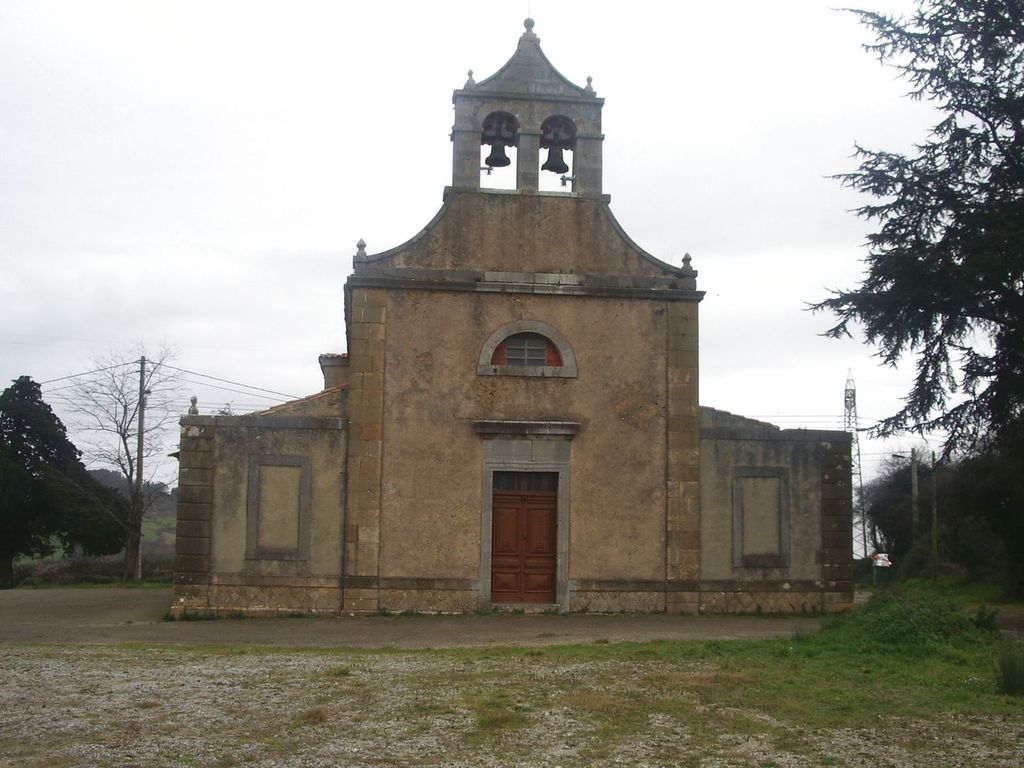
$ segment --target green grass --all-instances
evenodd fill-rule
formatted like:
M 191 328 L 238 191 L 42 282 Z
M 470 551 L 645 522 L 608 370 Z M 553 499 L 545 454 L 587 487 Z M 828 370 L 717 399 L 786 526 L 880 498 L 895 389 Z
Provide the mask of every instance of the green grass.
M 480 699 L 471 699 L 470 705 L 474 711 L 477 731 L 480 736 L 499 730 L 520 728 L 527 722 L 525 713 L 530 710 L 530 706 L 513 702 L 505 691 L 484 697 Z
M 1011 696 L 1024 696 L 1024 643 L 1014 640 L 1007 639 L 1002 643 L 996 663 L 996 684 L 1000 693 Z
M 142 521 L 142 529 L 143 541 L 147 543 L 154 543 L 158 541 L 162 533 L 176 533 L 176 515 L 170 514 L 157 517 L 144 517 Z
M 950 575 L 943 575 L 934 580 L 924 577 L 908 579 L 893 586 L 898 590 L 911 595 L 939 595 L 946 600 L 958 605 L 969 606 L 1002 602 L 1005 589 L 1003 585 L 997 582 L 985 581 L 972 581 L 964 576 Z

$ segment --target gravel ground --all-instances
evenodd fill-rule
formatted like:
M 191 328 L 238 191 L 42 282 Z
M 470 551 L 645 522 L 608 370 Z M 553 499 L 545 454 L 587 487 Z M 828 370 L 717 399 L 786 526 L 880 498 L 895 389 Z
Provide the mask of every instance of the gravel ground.
M 1020 766 L 1024 747 L 1024 720 L 964 719 L 919 723 L 892 718 L 870 730 L 806 730 L 759 712 L 719 706 L 705 693 L 714 683 L 714 670 L 700 661 L 565 659 L 550 655 L 437 652 L 282 651 L 39 645 L 0 647 L 0 765 L 39 768 L 110 766 L 238 766 L 314 768 L 320 766 L 751 766 L 901 766 Z
M 719 639 L 787 636 L 817 629 L 813 618 L 634 616 L 522 616 L 386 617 L 161 622 L 171 598 L 168 590 L 113 589 L 0 591 L 0 768 L 227 766 L 285 767 L 350 766 L 665 766 L 779 768 L 829 765 L 854 767 L 1021 766 L 1024 749 L 1024 710 L 1015 718 L 957 718 L 915 723 L 893 715 L 869 729 L 813 730 L 776 719 L 764 711 L 723 706 L 714 694 L 718 671 L 702 662 L 611 658 L 572 660 L 530 649 L 509 656 L 496 648 L 672 639 Z

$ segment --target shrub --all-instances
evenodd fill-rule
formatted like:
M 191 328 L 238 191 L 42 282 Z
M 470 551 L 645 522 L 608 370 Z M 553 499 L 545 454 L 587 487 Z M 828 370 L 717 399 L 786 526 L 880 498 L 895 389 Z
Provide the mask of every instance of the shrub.
M 977 608 L 971 622 L 976 629 L 988 632 L 999 632 L 998 617 L 998 609 L 989 607 L 984 604 L 980 604 Z
M 859 611 L 850 616 L 849 622 L 859 634 L 863 635 L 866 643 L 879 648 L 904 651 L 944 642 L 973 628 L 970 616 L 959 607 L 941 598 L 923 594 L 914 595 L 898 592 L 884 592 L 876 595 Z
M 1015 696 L 1024 696 L 1024 643 L 1013 640 L 1008 640 L 1001 645 L 996 664 L 996 682 L 998 691 L 1003 694 Z

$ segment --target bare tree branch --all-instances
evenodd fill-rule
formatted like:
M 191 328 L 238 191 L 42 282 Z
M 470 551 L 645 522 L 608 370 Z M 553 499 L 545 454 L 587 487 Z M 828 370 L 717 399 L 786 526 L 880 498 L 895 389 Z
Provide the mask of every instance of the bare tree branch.
M 159 494 L 153 481 L 161 463 L 146 460 L 165 456 L 176 437 L 173 427 L 179 414 L 174 404 L 181 398 L 180 374 L 166 364 L 176 359 L 177 351 L 165 343 L 151 356 L 141 344 L 135 349 L 113 352 L 105 358 L 93 360 L 95 372 L 75 379 L 64 395 L 64 401 L 73 414 L 75 426 L 85 435 L 80 441 L 84 457 L 89 463 L 115 469 L 124 479 L 128 487 L 129 510 L 123 524 L 126 532 L 125 555 L 125 578 L 133 578 L 139 559 L 142 517 Z M 145 477 L 139 478 L 137 449 L 140 406 L 146 408 L 141 449 Z M 140 399 L 139 384 L 139 368 L 143 356 L 147 360 L 143 388 L 146 394 Z

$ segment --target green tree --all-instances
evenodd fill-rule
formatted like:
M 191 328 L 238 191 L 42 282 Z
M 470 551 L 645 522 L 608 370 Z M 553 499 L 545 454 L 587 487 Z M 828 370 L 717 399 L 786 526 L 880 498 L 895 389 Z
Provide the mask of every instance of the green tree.
M 1019 0 L 920 0 L 910 19 L 857 10 L 852 12 L 877 36 L 875 44 L 864 46 L 911 84 L 910 98 L 932 102 L 943 116 L 913 153 L 903 154 L 855 147 L 860 169 L 838 176 L 843 184 L 876 198 L 856 213 L 878 227 L 867 239 L 866 275 L 856 289 L 836 291 L 811 309 L 834 312 L 839 322 L 826 332 L 831 337 L 849 336 L 851 324 L 858 324 L 883 361 L 893 366 L 906 355 L 915 359 L 916 377 L 901 409 L 877 425 L 880 437 L 908 430 L 946 432 L 946 453 L 975 446 L 1024 414 L 1024 70 L 1024 4 Z
M 1018 420 L 1002 429 L 997 439 L 984 451 L 958 462 L 946 496 L 946 503 L 955 510 L 962 529 L 957 532 L 957 541 L 961 543 L 978 537 L 979 532 L 992 531 L 1001 546 L 989 547 L 984 554 L 987 563 L 1004 559 L 1009 594 L 1019 597 L 1024 596 L 1024 420 Z
M 58 542 L 68 548 L 79 546 L 88 554 L 106 554 L 118 551 L 123 532 L 116 519 L 125 502 L 116 493 L 91 480 L 81 462 L 78 451 L 68 438 L 63 424 L 42 399 L 40 387 L 28 377 L 22 375 L 0 394 L 0 588 L 13 587 L 13 560 L 19 556 L 45 557 L 53 552 Z
M 927 570 L 933 471 L 937 491 L 940 561 L 959 565 L 973 578 L 1004 579 L 1009 595 L 1024 596 L 1024 426 L 1024 421 L 1018 421 L 1001 430 L 999 437 L 986 446 L 985 450 L 933 467 L 926 463 L 919 466 L 920 508 L 921 513 L 915 541 L 913 534 L 910 466 L 906 460 L 885 462 L 880 474 L 865 489 L 866 510 L 884 549 L 892 555 L 899 572 L 904 575 L 924 574 Z
M 888 553 L 895 563 L 902 564 L 912 545 L 911 491 L 910 468 L 906 461 L 885 461 L 879 475 L 864 486 L 865 512 L 873 527 L 877 545 L 881 551 Z

